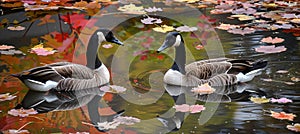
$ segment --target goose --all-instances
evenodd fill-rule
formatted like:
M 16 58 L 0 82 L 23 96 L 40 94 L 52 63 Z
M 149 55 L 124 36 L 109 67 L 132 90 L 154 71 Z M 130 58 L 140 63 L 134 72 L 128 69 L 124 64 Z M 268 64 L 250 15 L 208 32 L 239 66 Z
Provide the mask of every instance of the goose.
M 101 43 L 105 41 L 113 43 L 120 45 L 124 44 L 116 38 L 110 30 L 106 29 L 97 29 L 92 35 L 88 44 L 87 50 L 86 52 L 87 64 L 86 66 L 69 62 L 59 62 L 33 68 L 22 72 L 17 74 L 13 74 L 11 75 L 18 78 L 30 89 L 36 91 L 48 91 L 52 89 L 59 91 L 70 91 L 96 87 L 109 83 L 110 77 L 109 71 L 106 67 L 100 60 L 97 55 L 98 49 Z
M 267 66 L 267 61 L 262 60 L 258 61 L 248 60 L 235 59 L 225 58 L 219 58 L 204 60 L 197 61 L 186 65 L 186 59 L 185 44 L 183 38 L 181 34 L 177 32 L 169 32 L 160 48 L 156 50 L 158 53 L 166 49 L 171 47 L 175 47 L 175 58 L 174 62 L 172 66 L 165 74 L 163 79 L 165 83 L 172 85 L 183 86 L 198 86 L 202 84 L 207 83 L 211 86 L 220 86 L 233 85 L 238 83 L 242 83 L 250 81 L 256 76 L 260 74 L 263 69 Z

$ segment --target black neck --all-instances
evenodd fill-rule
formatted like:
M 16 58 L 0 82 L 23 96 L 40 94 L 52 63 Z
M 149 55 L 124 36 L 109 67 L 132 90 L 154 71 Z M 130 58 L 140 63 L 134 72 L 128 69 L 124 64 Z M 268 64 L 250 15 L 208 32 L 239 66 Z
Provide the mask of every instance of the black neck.
M 174 47 L 176 48 L 175 51 L 176 51 L 175 54 L 175 60 L 173 64 L 171 69 L 178 71 L 183 74 L 185 75 L 186 72 L 185 71 L 186 55 L 185 49 L 184 42 L 181 36 L 181 42 L 179 46 L 178 47 Z
M 88 67 L 92 69 L 95 69 L 100 67 L 102 64 L 102 63 L 98 57 L 98 48 L 100 44 L 99 44 L 97 34 L 93 34 L 91 37 L 89 42 L 88 45 L 86 53 L 87 64 L 87 68 Z

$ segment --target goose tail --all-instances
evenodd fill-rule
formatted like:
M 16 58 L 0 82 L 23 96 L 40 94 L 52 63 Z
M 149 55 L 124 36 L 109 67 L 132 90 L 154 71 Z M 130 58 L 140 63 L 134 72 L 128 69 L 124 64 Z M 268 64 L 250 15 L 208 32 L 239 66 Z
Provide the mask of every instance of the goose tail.
M 251 66 L 242 72 L 241 72 L 236 75 L 238 83 L 239 82 L 247 82 L 252 80 L 255 76 L 260 75 L 262 71 L 267 65 L 267 61 L 259 61 L 257 62 L 253 62 L 255 63 L 251 64 Z

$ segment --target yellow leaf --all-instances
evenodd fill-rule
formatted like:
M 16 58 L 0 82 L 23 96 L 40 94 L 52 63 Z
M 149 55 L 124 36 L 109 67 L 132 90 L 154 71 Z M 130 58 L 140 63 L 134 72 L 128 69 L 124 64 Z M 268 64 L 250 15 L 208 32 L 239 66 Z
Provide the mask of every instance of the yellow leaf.
M 231 15 L 231 17 L 237 18 L 241 21 L 253 20 L 256 18 L 254 16 L 242 15 Z
M 267 103 L 271 100 L 269 99 L 264 96 L 265 97 L 258 98 L 260 97 L 252 97 L 249 99 L 253 102 L 258 104 Z
M 125 5 L 121 7 L 118 8 L 119 11 L 128 12 L 128 13 L 137 14 L 145 14 L 146 12 L 144 10 L 143 6 L 137 6 L 133 4 L 128 4 L 130 5 Z
M 36 45 L 31 49 L 43 48 L 43 43 L 38 44 L 40 45 Z
M 152 29 L 155 30 L 153 31 L 165 33 L 171 31 L 175 30 L 174 29 L 174 27 L 172 26 L 162 25 L 160 28 L 159 26 Z

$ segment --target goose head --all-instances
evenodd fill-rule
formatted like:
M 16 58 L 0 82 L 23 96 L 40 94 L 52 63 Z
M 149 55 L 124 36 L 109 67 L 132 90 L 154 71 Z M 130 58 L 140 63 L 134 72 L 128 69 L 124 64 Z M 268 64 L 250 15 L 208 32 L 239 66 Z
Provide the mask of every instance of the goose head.
M 158 53 L 166 49 L 172 47 L 176 47 L 174 48 L 181 46 L 179 45 L 183 43 L 183 40 L 181 34 L 177 32 L 171 32 L 167 34 L 165 39 L 162 45 L 157 51 Z
M 119 45 L 123 45 L 123 43 L 117 39 L 111 31 L 107 29 L 99 29 L 95 31 L 93 36 L 95 37 L 93 38 L 97 37 L 98 43 L 99 44 L 101 44 L 101 42 L 105 42 L 103 41 L 114 43 Z

